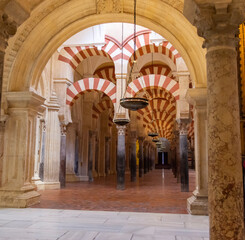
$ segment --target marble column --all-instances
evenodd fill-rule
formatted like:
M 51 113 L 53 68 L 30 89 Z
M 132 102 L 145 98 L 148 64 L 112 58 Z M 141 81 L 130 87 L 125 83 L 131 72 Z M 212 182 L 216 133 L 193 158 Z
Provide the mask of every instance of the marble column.
M 39 168 L 39 176 L 41 181 L 43 181 L 44 177 L 44 164 L 45 154 L 45 150 L 46 134 L 46 121 L 43 119 L 41 123 L 42 134 L 41 143 L 41 152 Z
M 195 5 L 196 9 L 195 14 L 189 19 L 194 19 L 193 23 L 197 28 L 199 35 L 205 39 L 204 46 L 207 50 L 206 58 L 207 62 L 207 108 L 208 130 L 208 198 L 209 204 L 210 236 L 211 240 L 223 239 L 230 240 L 239 240 L 244 239 L 243 183 L 242 178 L 241 145 L 239 122 L 239 105 L 238 94 L 237 53 L 236 48 L 238 41 L 235 36 L 238 32 L 238 26 L 245 20 L 245 5 L 244 1 L 224 1 L 223 4 L 214 3 L 211 5 Z
M 195 89 L 189 89 L 186 96 L 188 101 L 194 106 L 194 117 L 195 151 L 195 159 L 196 181 L 196 188 L 193 193 L 192 197 L 188 198 L 187 203 L 187 208 L 189 213 L 199 215 L 208 215 L 208 169 L 207 146 L 207 88 L 197 88 Z
M 138 137 L 139 147 L 139 177 L 142 177 L 144 173 L 144 159 L 145 161 L 144 154 L 144 147 L 143 145 L 144 137 Z
M 6 120 L 4 135 L 4 151 L 2 159 L 2 182 L 0 190 L 0 206 L 5 207 L 26 207 L 38 203 L 40 194 L 35 191 L 35 187 L 32 183 L 32 178 L 34 174 L 35 138 L 36 140 L 36 121 L 37 113 L 44 109 L 40 106 L 44 103 L 45 99 L 32 92 L 5 92 L 5 98 L 8 104 L 8 117 Z
M 110 173 L 110 146 L 111 138 L 109 137 L 105 137 L 105 174 L 107 177 Z
M 135 182 L 136 180 L 136 131 L 131 131 L 130 134 L 130 166 L 131 178 L 131 182 Z
M 90 130 L 89 133 L 89 139 L 88 154 L 88 172 L 89 182 L 93 182 L 94 178 L 93 180 L 93 155 L 94 157 L 93 149 L 94 151 L 93 146 L 93 135 L 94 135 L 93 131 Z
M 125 188 L 125 133 L 126 127 L 124 126 L 117 126 L 118 132 L 117 152 L 117 189 L 120 190 L 124 190 Z
M 181 187 L 181 191 L 184 192 L 189 192 L 189 177 L 188 158 L 188 142 L 187 138 L 188 130 L 189 119 L 178 119 L 177 121 L 179 125 L 179 144 L 180 162 L 180 173 Z
M 54 92 L 51 96 L 49 101 L 47 105 L 46 122 L 46 134 L 45 149 L 44 170 L 44 174 L 43 183 L 38 185 L 39 190 L 40 189 L 59 189 L 60 187 L 59 177 L 60 167 L 60 138 L 61 134 L 60 129 L 60 123 L 58 115 L 59 107 L 55 93 Z
M 61 188 L 64 188 L 66 184 L 66 126 L 67 128 L 66 124 L 62 123 L 60 125 L 61 131 L 60 148 L 60 168 L 59 179 Z
M 76 147 L 76 129 L 74 123 L 70 124 L 69 124 L 66 129 L 66 182 L 75 182 L 79 181 L 79 179 L 75 174 L 75 163 Z
M 42 151 L 42 135 L 43 131 L 42 127 L 42 123 L 44 120 L 41 114 L 38 114 L 37 118 L 36 119 L 36 133 L 35 146 L 35 150 L 34 175 L 32 178 L 33 183 L 36 184 L 40 183 L 41 180 L 40 175 L 40 166 Z
M 147 164 L 148 164 L 147 159 L 147 154 L 146 145 L 147 145 L 145 141 L 143 144 L 143 161 L 144 169 L 144 173 L 145 175 L 148 171 Z

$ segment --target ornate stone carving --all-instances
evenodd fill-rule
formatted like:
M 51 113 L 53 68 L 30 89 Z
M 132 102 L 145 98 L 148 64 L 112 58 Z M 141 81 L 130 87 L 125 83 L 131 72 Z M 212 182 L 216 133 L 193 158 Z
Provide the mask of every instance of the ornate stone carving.
M 112 12 L 119 13 L 123 11 L 122 5 L 122 1 L 120 0 L 97 0 L 97 12 L 98 14 L 103 13 L 110 13 Z
M 205 40 L 203 47 L 207 48 L 220 46 L 224 46 L 235 47 L 239 40 L 235 38 L 236 33 L 238 33 L 238 28 L 239 24 L 243 22 L 244 18 L 245 6 L 244 4 L 234 4 L 234 2 L 232 6 L 224 4 L 222 7 L 218 6 L 202 5 L 197 6 L 195 18 L 193 23 L 197 28 L 198 35 L 204 38 Z
M 0 51 L 5 52 L 5 50 L 8 45 L 7 40 L 8 42 L 9 37 L 14 35 L 16 33 L 17 29 L 17 25 L 14 21 L 10 20 L 8 16 L 5 13 L 1 12 L 0 13 Z M 3 61 L 1 60 L 0 60 L 1 62 Z
M 61 122 L 60 125 L 61 132 L 61 136 L 66 136 L 67 130 L 67 125 Z
M 125 132 L 126 129 L 126 126 L 117 126 L 118 131 L 118 135 L 125 135 L 126 130 Z
M 188 129 L 190 121 L 190 119 L 179 119 L 177 120 L 179 129 L 179 135 L 187 135 L 188 133 Z

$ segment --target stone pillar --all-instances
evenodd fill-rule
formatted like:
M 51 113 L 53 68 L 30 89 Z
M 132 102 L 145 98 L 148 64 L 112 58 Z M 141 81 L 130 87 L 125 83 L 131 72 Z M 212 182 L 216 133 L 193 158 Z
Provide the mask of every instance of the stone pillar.
M 118 132 L 117 152 L 117 189 L 120 190 L 124 190 L 125 188 L 125 133 L 126 127 L 124 126 L 117 126 Z
M 176 143 L 175 147 L 176 163 L 176 173 L 177 183 L 180 183 L 181 179 L 180 181 L 180 155 L 179 140 L 180 136 L 179 138 L 179 128 L 177 131 L 177 128 L 174 132 L 175 137 L 176 141 L 175 143 Z
M 201 89 L 195 88 L 197 89 L 189 89 L 187 93 L 187 98 L 190 103 L 194 106 L 194 126 L 195 132 L 194 130 L 195 138 L 195 158 L 196 180 L 196 188 L 194 192 L 192 197 L 187 200 L 187 208 L 189 213 L 199 215 L 208 215 L 208 170 L 207 147 L 207 88 L 199 88 Z
M 109 137 L 105 137 L 105 174 L 107 177 L 110 173 L 110 147 L 111 143 L 110 145 L 111 138 Z
M 130 134 L 130 162 L 131 178 L 131 182 L 135 182 L 136 180 L 136 131 L 131 131 Z
M 40 180 L 43 181 L 44 177 L 44 164 L 45 154 L 45 150 L 46 134 L 46 121 L 43 119 L 41 123 L 42 134 L 41 145 L 41 154 L 40 158 L 39 173 Z
M 66 184 L 66 125 L 63 123 L 60 124 L 61 131 L 60 148 L 60 168 L 59 179 L 61 188 L 64 188 Z
M 242 162 L 241 161 L 241 144 L 239 124 L 239 112 L 237 68 L 237 56 L 236 47 L 238 42 L 235 36 L 238 31 L 238 25 L 244 21 L 245 17 L 245 5 L 244 1 L 225 1 L 212 3 L 213 4 L 205 5 L 196 5 L 196 10 L 194 16 L 187 16 L 197 28 L 199 35 L 203 37 L 205 41 L 203 46 L 207 48 L 206 61 L 207 59 L 207 107 L 208 129 L 208 185 L 209 216 L 210 222 L 210 240 L 222 239 L 231 240 L 239 240 L 244 239 L 244 222 L 243 199 Z
M 94 151 L 93 146 L 93 134 L 94 134 L 90 129 L 89 134 L 89 139 L 88 154 L 88 172 L 89 182 L 93 182 L 94 178 L 93 180 L 93 155 L 94 157 L 93 149 Z
M 138 137 L 139 145 L 139 177 L 142 177 L 144 173 L 144 159 L 145 161 L 143 146 L 144 137 Z
M 5 207 L 26 207 L 38 203 L 40 194 L 35 191 L 35 187 L 32 183 L 32 179 L 34 172 L 35 138 L 36 140 L 36 120 L 37 114 L 42 109 L 41 105 L 45 102 L 43 98 L 36 94 L 31 92 L 8 92 L 4 94 L 8 105 L 8 117 L 6 120 L 4 135 L 4 151 L 2 161 L 2 183 L 0 191 L 0 206 Z
M 60 187 L 59 177 L 60 167 L 60 135 L 61 137 L 60 128 L 60 123 L 58 115 L 59 107 L 55 93 L 53 93 L 47 105 L 46 122 L 46 135 L 45 148 L 44 171 L 44 176 L 42 186 L 40 183 L 38 186 L 39 189 L 59 189 Z
M 179 129 L 179 143 L 180 161 L 180 173 L 181 187 L 181 191 L 184 192 L 189 192 L 189 178 L 188 159 L 188 141 L 187 139 L 188 129 L 187 127 L 189 123 L 189 119 L 178 119 Z
M 32 178 L 33 183 L 38 185 L 38 182 L 39 184 L 41 180 L 40 175 L 40 166 L 42 154 L 42 141 L 43 135 L 42 137 L 43 129 L 42 124 L 43 120 L 41 114 L 38 114 L 37 118 L 36 119 L 36 133 L 35 146 L 35 150 L 34 175 Z
M 79 179 L 75 174 L 75 164 L 76 146 L 76 130 L 74 124 L 74 123 L 70 124 L 69 124 L 66 129 L 66 182 L 75 182 L 79 181 Z
M 143 144 L 143 161 L 144 169 L 144 173 L 145 175 L 148 171 L 148 170 L 147 163 L 148 165 L 147 158 L 147 152 L 146 145 L 147 145 L 145 141 Z
M 2 175 L 3 161 L 4 145 L 4 136 L 5 126 L 7 118 L 7 115 L 3 115 L 5 116 L 0 116 L 0 144 L 1 142 L 0 147 L 0 188 L 2 184 Z

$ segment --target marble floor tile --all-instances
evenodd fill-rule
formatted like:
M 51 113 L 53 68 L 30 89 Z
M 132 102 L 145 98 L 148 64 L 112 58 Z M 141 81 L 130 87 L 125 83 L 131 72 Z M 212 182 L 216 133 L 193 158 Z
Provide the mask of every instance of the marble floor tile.
M 96 236 L 95 240 L 131 240 L 132 238 L 132 234 L 126 233 L 100 233 Z
M 73 210 L 56 210 L 48 209 L 48 211 L 44 209 L 6 209 L 0 211 L 0 240 L 10 239 L 27 240 L 32 239 L 49 240 L 58 239 L 64 240 L 68 239 L 75 240 L 104 240 L 161 240 L 208 240 L 209 236 L 207 223 L 208 217 L 196 218 L 195 216 L 175 214 L 147 213 L 113 212 L 104 212 Z
M 89 232 L 83 231 L 69 231 L 67 232 L 63 235 L 63 236 L 58 239 L 61 240 L 94 240 L 95 238 L 98 234 L 98 232 L 92 232 L 94 231 Z

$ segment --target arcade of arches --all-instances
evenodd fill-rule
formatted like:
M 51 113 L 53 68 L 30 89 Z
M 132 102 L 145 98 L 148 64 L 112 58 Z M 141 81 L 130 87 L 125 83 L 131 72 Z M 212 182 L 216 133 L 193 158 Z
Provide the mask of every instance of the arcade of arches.
M 130 169 L 131 181 L 135 181 L 137 175 L 141 177 L 160 163 L 159 156 L 165 156 L 165 167 L 171 167 L 174 174 L 181 184 L 181 191 L 188 192 L 188 159 L 195 163 L 196 179 L 196 189 L 187 201 L 187 208 L 190 214 L 209 215 L 210 223 L 210 239 L 244 239 L 244 215 L 242 158 L 245 154 L 244 145 L 245 89 L 244 38 L 245 3 L 241 0 L 171 0 L 137 1 L 137 19 L 136 36 L 133 35 L 133 0 L 34 0 L 2 0 L 0 4 L 1 13 L 0 64 L 1 109 L 0 124 L 0 207 L 26 207 L 40 202 L 40 195 L 36 190 L 55 189 L 65 186 L 66 182 L 92 181 L 95 178 L 117 173 L 117 190 L 123 190 L 125 169 Z M 122 97 L 147 97 L 150 105 L 137 111 L 129 111 L 119 105 Z M 149 132 L 158 132 L 159 141 L 156 145 L 148 135 Z M 122 126 L 115 122 L 129 120 L 129 124 Z M 237 42 L 238 35 L 241 39 L 239 47 Z

